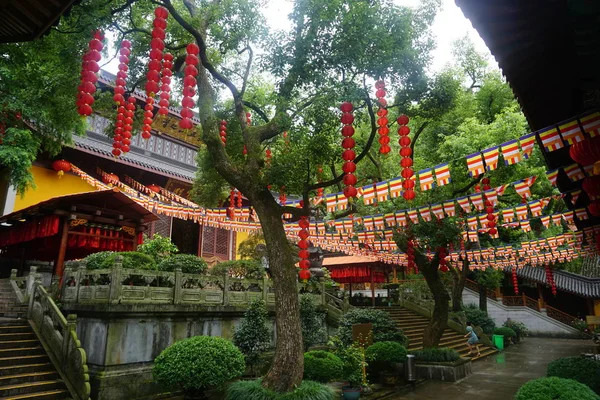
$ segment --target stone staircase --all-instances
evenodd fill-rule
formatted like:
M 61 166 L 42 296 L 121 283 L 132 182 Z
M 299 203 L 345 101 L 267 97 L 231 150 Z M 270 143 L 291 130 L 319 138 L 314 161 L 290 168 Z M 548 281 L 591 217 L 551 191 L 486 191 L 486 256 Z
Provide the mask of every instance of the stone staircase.
M 39 340 L 26 319 L 27 306 L 19 304 L 14 291 L 7 280 L 0 280 L 0 399 L 21 400 L 57 400 L 70 399 L 71 396 Z
M 423 346 L 423 333 L 425 328 L 429 322 L 429 318 L 423 316 L 413 311 L 399 307 L 376 307 L 379 309 L 388 312 L 393 320 L 409 339 L 409 351 L 421 350 Z M 466 343 L 467 339 L 463 336 L 467 333 L 461 333 L 447 327 L 440 341 L 440 347 L 443 347 L 455 349 L 462 357 L 468 357 L 469 350 Z M 497 353 L 496 349 L 479 344 L 481 356 L 472 358 L 473 361 Z

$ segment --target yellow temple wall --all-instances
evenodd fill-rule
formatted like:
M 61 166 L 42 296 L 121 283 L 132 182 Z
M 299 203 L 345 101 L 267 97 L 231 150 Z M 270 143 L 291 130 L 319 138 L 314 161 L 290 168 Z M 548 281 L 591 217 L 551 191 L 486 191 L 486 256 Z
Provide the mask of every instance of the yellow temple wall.
M 249 235 L 247 232 L 236 232 L 236 243 L 235 241 L 237 251 L 236 252 L 236 260 L 242 259 L 241 258 L 239 254 L 239 246 L 244 240 L 248 239 Z
M 55 170 L 34 166 L 31 171 L 34 177 L 36 188 L 28 190 L 24 196 L 17 195 L 15 199 L 13 211 L 17 211 L 51 198 L 64 195 L 93 191 L 93 187 L 77 176 L 66 172 L 60 179 Z

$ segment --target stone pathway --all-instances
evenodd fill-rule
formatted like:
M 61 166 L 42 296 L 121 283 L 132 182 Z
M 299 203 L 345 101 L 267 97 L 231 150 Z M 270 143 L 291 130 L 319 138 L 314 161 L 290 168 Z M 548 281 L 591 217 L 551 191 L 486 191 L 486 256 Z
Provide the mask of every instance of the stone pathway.
M 429 381 L 417 387 L 414 391 L 407 394 L 388 397 L 389 400 L 412 399 L 419 399 L 426 400 L 430 399 L 459 400 L 469 399 L 486 400 L 509 400 L 513 398 L 521 385 L 530 380 L 545 376 L 547 364 L 553 360 L 562 357 L 594 352 L 594 346 L 591 340 L 527 338 L 519 344 L 511 346 L 504 351 L 473 363 L 473 374 L 460 382 L 452 383 Z

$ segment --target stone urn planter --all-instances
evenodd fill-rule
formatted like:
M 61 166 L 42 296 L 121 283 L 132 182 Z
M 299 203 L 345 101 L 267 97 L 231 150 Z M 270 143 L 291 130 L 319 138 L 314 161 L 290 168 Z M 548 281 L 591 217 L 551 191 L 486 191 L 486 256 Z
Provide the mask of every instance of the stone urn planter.
M 342 388 L 342 398 L 345 400 L 356 400 L 360 399 L 361 389 L 361 387 L 345 386 L 343 387 Z
M 472 373 L 471 364 L 471 360 L 466 358 L 462 358 L 454 362 L 423 362 L 419 361 L 416 363 L 417 377 L 423 379 L 437 380 L 442 381 L 455 382 L 463 379 Z

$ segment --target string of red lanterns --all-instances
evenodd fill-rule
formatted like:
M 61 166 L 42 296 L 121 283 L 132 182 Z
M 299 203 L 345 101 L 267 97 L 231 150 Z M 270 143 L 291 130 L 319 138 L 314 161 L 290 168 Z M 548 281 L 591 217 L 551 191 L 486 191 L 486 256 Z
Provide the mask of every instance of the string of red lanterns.
M 310 268 L 309 253 L 308 249 L 309 245 L 308 236 L 309 238 L 309 228 L 310 224 L 307 216 L 302 216 L 298 222 L 300 229 L 298 235 L 299 239 L 298 246 L 300 250 L 298 254 L 300 259 L 299 264 L 300 269 L 299 274 L 300 280 L 305 281 L 311 277 Z M 304 207 L 304 203 L 301 199 L 300 203 L 300 207 Z
M 439 269 L 441 272 L 445 273 L 449 271 L 447 258 L 446 258 L 448 254 L 445 247 L 440 247 L 438 251 Z
M 223 120 L 221 120 L 220 123 L 220 136 L 223 146 L 226 146 L 227 138 L 227 121 Z
M 112 154 L 116 157 L 121 155 L 123 143 L 122 144 L 125 124 L 126 101 L 124 97 L 128 68 L 131 43 L 127 40 L 122 40 L 119 51 L 119 65 L 115 85 L 113 99 L 117 105 L 117 115 L 114 132 L 113 141 L 113 147 Z
M 230 191 L 229 208 L 229 214 L 230 219 L 234 219 L 235 215 L 235 197 L 236 193 L 235 189 L 232 188 Z
M 323 174 L 323 169 L 321 165 L 317 166 L 317 182 L 320 183 L 322 182 Z M 324 188 L 320 187 L 318 188 L 317 189 L 317 198 L 321 199 L 323 197 L 324 193 Z
M 546 278 L 547 282 L 551 287 L 552 294 L 556 297 L 557 291 L 553 275 L 553 272 L 549 265 L 545 265 Z
M 243 198 L 242 194 L 239 190 L 235 190 L 237 191 L 237 207 L 241 209 L 243 204 Z
M 494 205 L 485 195 L 485 201 L 484 206 L 486 207 L 487 219 L 488 234 L 492 236 L 496 235 L 498 231 L 497 232 L 496 224 L 497 226 L 496 220 L 497 218 L 494 212 Z M 483 187 L 484 191 L 491 189 L 490 183 L 490 179 L 486 177 L 482 179 Z
M 513 285 L 514 292 L 517 296 L 519 293 L 518 280 L 516 271 L 516 267 L 513 267 L 511 272 Z
M 402 168 L 401 176 L 404 178 L 402 183 L 404 190 L 403 195 L 404 199 L 410 201 L 415 198 L 415 190 L 414 192 L 415 183 L 412 178 L 414 174 L 412 167 L 413 163 L 412 157 L 412 150 L 410 146 L 411 140 L 409 136 L 410 132 L 410 128 L 406 125 L 409 123 L 409 118 L 405 115 L 401 115 L 396 119 L 399 126 L 398 130 L 400 150 L 399 151 L 401 158 L 400 164 Z
M 344 187 L 343 194 L 350 202 L 357 196 L 358 192 L 354 185 L 358 182 L 355 173 L 356 169 L 356 165 L 354 161 L 356 157 L 356 153 L 353 149 L 355 146 L 355 141 L 352 137 L 354 134 L 354 128 L 352 124 L 354 121 L 354 117 L 352 113 L 353 109 L 352 103 L 348 102 L 341 103 L 340 110 L 342 111 L 341 122 L 343 126 L 341 131 L 344 138 L 342 142 L 342 146 L 344 149 L 342 156 L 345 162 L 343 166 L 344 177 L 343 178 Z
M 124 153 L 128 153 L 130 149 L 130 145 L 131 141 L 133 125 L 133 120 L 135 109 L 135 104 L 136 100 L 134 96 L 130 96 L 127 100 L 125 106 L 119 106 L 119 113 L 124 115 L 122 135 L 119 148 L 115 148 L 112 150 L 119 149 Z
M 269 167 L 271 166 L 272 158 L 272 152 L 268 147 L 265 151 L 265 162 L 268 168 Z
M 412 269 L 414 273 L 419 273 L 417 272 L 416 272 L 415 253 L 414 242 L 411 238 L 407 243 L 407 272 L 410 272 Z
M 77 111 L 81 116 L 86 117 L 93 113 L 92 105 L 94 104 L 95 100 L 93 96 L 96 90 L 96 83 L 98 79 L 97 74 L 100 70 L 99 62 L 102 58 L 101 51 L 103 47 L 102 40 L 105 38 L 101 31 L 96 31 L 88 44 L 88 50 L 84 55 L 82 59 L 82 64 L 80 84 L 78 87 L 78 92 L 76 100 Z
M 386 94 L 385 83 L 383 80 L 378 80 L 375 84 L 377 101 L 379 105 L 377 112 L 378 119 L 377 120 L 380 148 L 379 149 L 380 154 L 386 155 L 391 151 L 391 147 L 389 145 L 390 141 L 388 124 L 389 122 L 387 116 L 388 112 L 387 107 L 387 102 L 385 98 Z
M 161 90 L 160 95 L 159 108 L 158 113 L 161 115 L 168 115 L 169 111 L 170 99 L 172 72 L 173 62 L 174 56 L 170 53 L 164 53 L 163 58 L 161 76 Z
M 190 43 L 186 48 L 187 55 L 185 61 L 186 65 L 184 69 L 183 92 L 182 105 L 180 113 L 182 118 L 179 123 L 179 126 L 183 129 L 189 130 L 193 128 L 193 124 L 191 119 L 193 116 L 192 108 L 196 105 L 193 97 L 197 91 L 195 90 L 197 83 L 196 77 L 198 73 L 196 66 L 199 62 L 198 56 L 199 52 L 199 47 L 194 43 Z

